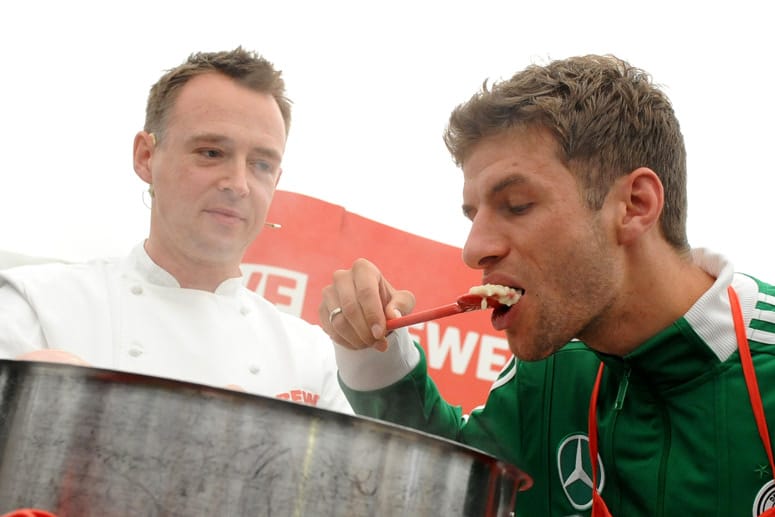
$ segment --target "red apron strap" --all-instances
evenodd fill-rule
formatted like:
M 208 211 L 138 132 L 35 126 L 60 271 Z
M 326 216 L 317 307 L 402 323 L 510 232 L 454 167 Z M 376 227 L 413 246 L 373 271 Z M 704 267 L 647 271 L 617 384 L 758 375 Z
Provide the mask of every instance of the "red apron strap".
M 758 431 L 768 457 L 771 469 L 775 479 L 775 466 L 769 433 L 754 367 L 746 333 L 746 329 L 738 296 L 733 288 L 729 285 L 728 291 L 738 345 L 739 353 L 746 384 Z
M 592 506 L 591 517 L 612 517 L 604 501 L 598 492 L 597 471 L 598 443 L 596 412 L 598 395 L 604 368 L 604 364 L 601 362 L 592 392 L 590 403 L 589 412 L 588 430 L 589 434 L 589 445 L 592 475 Z
M 759 434 L 769 460 L 771 469 L 775 479 L 775 465 L 769 433 L 746 332 L 746 328 L 739 299 L 733 288 L 729 286 L 727 290 L 729 297 L 740 358 L 745 381 Z M 596 412 L 597 400 L 605 364 L 601 363 L 591 395 L 588 426 L 589 430 L 589 444 L 592 468 L 592 517 L 610 517 L 611 515 L 604 501 L 597 490 L 597 472 L 598 438 Z M 760 517 L 775 517 L 775 507 L 764 512 Z

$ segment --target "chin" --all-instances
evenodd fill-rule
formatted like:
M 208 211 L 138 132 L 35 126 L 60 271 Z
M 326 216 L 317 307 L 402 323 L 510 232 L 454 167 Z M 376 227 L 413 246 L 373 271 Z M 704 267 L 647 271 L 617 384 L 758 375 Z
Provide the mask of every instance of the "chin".
M 242 258 L 241 250 L 237 250 L 237 247 L 230 243 L 218 242 L 211 242 L 201 251 L 200 256 L 205 260 L 214 263 L 222 263 L 233 262 L 237 256 L 240 262 Z
M 553 348 L 525 340 L 524 338 L 520 339 L 515 336 L 507 335 L 509 348 L 515 357 L 521 361 L 537 361 L 545 359 L 553 353 Z

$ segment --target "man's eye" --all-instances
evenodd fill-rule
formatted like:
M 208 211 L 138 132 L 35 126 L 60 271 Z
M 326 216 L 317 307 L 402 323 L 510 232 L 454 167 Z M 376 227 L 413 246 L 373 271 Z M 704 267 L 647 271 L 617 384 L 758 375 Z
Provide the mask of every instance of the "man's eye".
M 517 215 L 521 215 L 528 211 L 533 205 L 533 203 L 525 203 L 527 204 L 513 205 L 508 205 L 508 211 L 512 214 Z
M 263 160 L 257 160 L 251 163 L 253 169 L 258 173 L 263 173 L 267 172 L 271 173 L 274 172 L 275 168 L 274 164 L 270 162 Z
M 220 151 L 216 149 L 204 149 L 199 151 L 201 155 L 207 158 L 216 158 L 221 157 L 223 153 Z

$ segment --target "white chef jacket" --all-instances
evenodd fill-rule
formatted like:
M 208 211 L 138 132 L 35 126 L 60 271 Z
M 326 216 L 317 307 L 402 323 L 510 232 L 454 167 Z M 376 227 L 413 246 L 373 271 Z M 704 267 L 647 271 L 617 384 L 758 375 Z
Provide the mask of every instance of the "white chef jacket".
M 139 243 L 125 259 L 103 259 L 81 264 L 51 264 L 22 266 L 0 271 L 0 358 L 13 358 L 30 351 L 46 348 L 61 349 L 75 354 L 93 366 L 175 379 L 220 387 L 238 385 L 250 393 L 287 399 L 337 411 L 352 412 L 338 384 L 332 341 L 321 328 L 281 311 L 256 293 L 244 287 L 240 278 L 231 278 L 220 284 L 214 292 L 181 288 L 174 277 L 154 263 Z

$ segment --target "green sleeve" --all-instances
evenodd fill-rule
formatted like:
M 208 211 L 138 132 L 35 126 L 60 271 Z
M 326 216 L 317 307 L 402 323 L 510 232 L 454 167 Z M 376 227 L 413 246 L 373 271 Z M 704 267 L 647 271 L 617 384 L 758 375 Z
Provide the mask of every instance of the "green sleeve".
M 424 350 L 415 343 L 420 353 L 420 361 L 412 371 L 399 381 L 382 389 L 371 391 L 358 391 L 350 389 L 340 381 L 343 390 L 354 410 L 358 414 L 380 419 L 460 442 L 512 462 L 518 458 L 519 437 L 521 420 L 518 410 L 515 371 L 518 363 L 513 359 L 500 375 L 495 389 L 491 390 L 485 407 L 474 409 L 470 415 L 463 416 L 461 407 L 451 405 L 442 398 L 435 384 L 428 374 Z
M 413 370 L 402 379 L 387 387 L 371 391 L 357 391 L 349 388 L 340 380 L 340 384 L 354 411 L 358 414 L 384 420 L 416 429 L 449 439 L 458 440 L 464 422 L 461 407 L 449 405 L 441 396 L 433 380 L 428 376 L 426 359 L 423 349 L 415 344 L 420 352 L 420 361 Z

